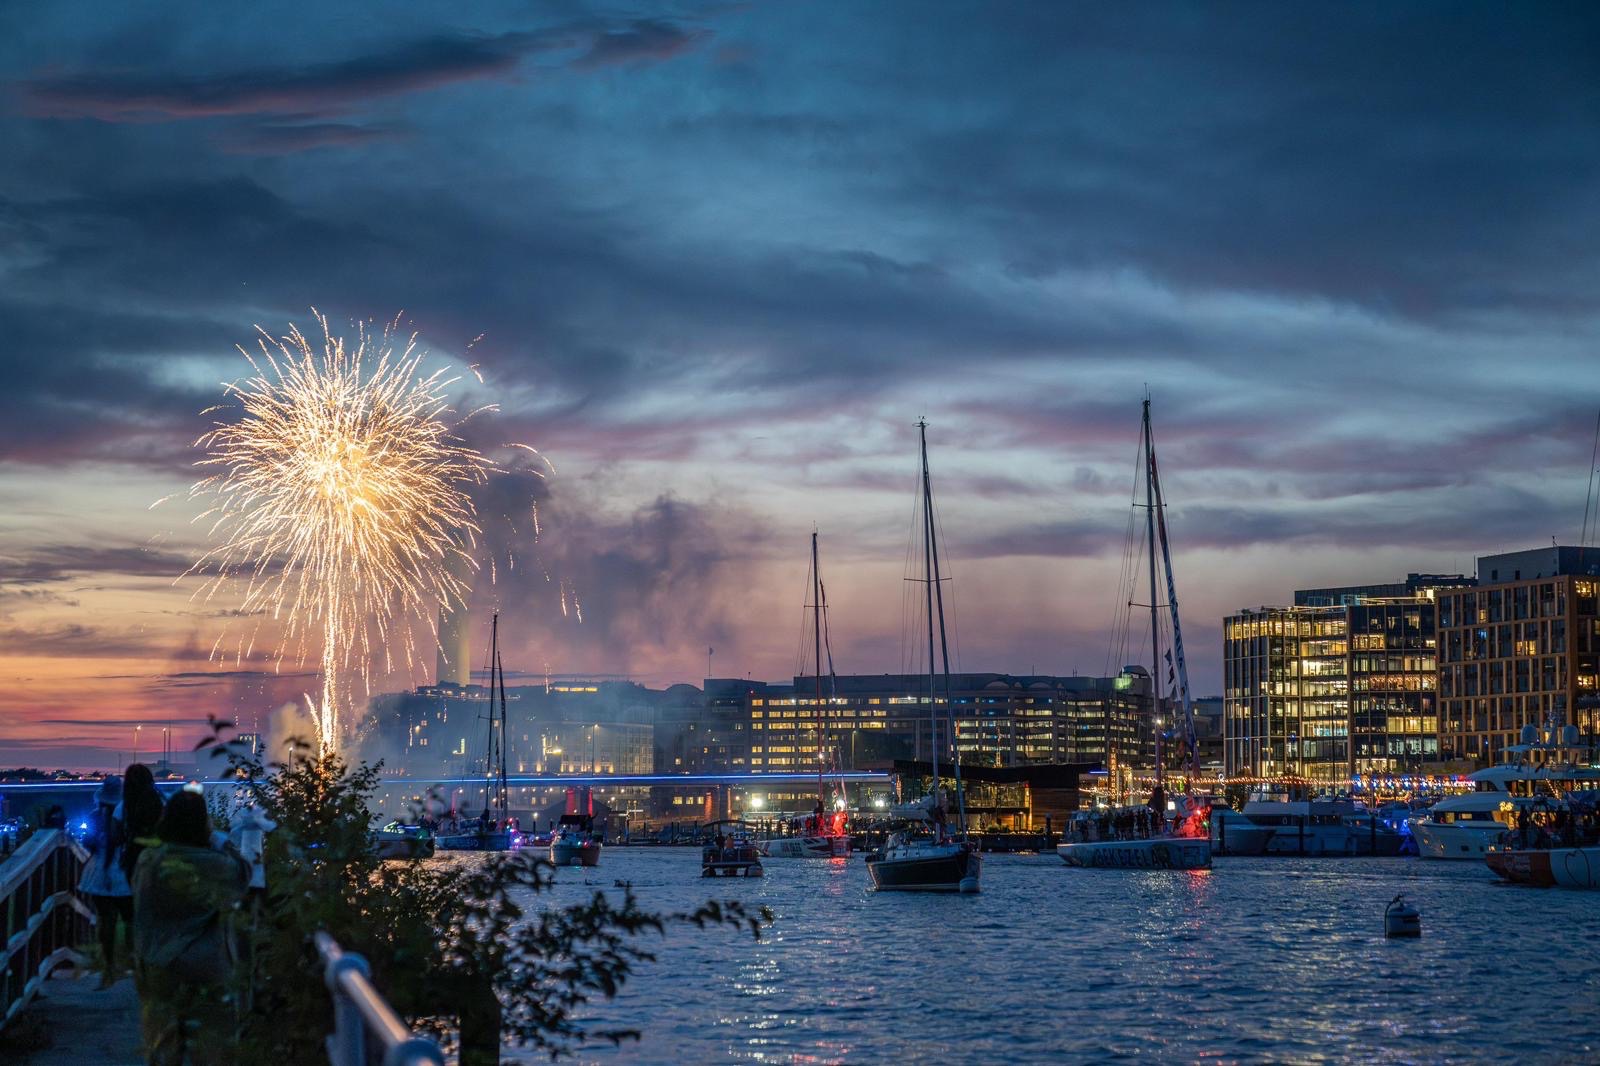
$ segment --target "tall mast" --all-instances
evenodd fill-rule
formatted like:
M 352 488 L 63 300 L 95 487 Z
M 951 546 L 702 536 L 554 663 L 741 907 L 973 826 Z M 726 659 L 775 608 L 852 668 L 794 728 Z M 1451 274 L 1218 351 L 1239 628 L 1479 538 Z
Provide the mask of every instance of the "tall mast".
M 926 440 L 926 420 L 919 420 L 923 494 L 926 604 L 928 632 L 928 675 L 930 706 L 930 743 L 933 787 L 936 798 L 939 785 L 939 756 L 934 647 L 934 623 L 933 534 L 931 503 L 931 483 L 929 473 Z
M 1162 782 L 1161 733 L 1159 723 L 1161 682 L 1159 628 L 1159 603 L 1157 593 L 1156 564 L 1156 516 L 1155 473 L 1150 415 L 1150 400 L 1148 396 L 1143 400 L 1143 434 L 1145 454 L 1149 595 L 1152 665 L 1151 681 L 1152 689 L 1152 712 L 1151 719 L 1155 742 L 1156 782 L 1159 788 Z
M 488 705 L 488 720 L 489 734 L 485 765 L 485 788 L 484 807 L 486 811 L 492 806 L 498 807 L 498 800 L 495 793 L 497 770 L 497 745 L 498 737 L 496 721 L 496 699 L 498 688 L 498 664 L 499 658 L 497 642 L 498 616 L 497 610 L 492 617 L 490 663 L 490 681 Z
M 812 597 L 813 601 L 816 687 L 816 707 L 819 802 L 826 808 L 824 711 L 824 694 L 821 670 L 822 647 L 821 634 L 821 587 L 819 566 L 818 533 L 814 529 L 811 540 L 813 583 Z
M 927 482 L 925 499 L 929 532 L 929 543 L 932 565 L 932 583 L 937 609 L 946 720 L 952 749 L 952 763 L 958 810 L 958 820 L 961 830 L 965 834 L 964 795 L 961 779 L 959 749 L 954 712 L 951 697 L 949 654 L 942 598 L 942 581 L 936 531 L 934 526 L 931 498 L 931 478 Z M 924 438 L 924 459 L 926 476 L 926 447 Z
M 498 676 L 499 708 L 498 783 L 499 805 L 502 827 L 509 812 L 509 793 L 507 777 L 506 754 L 508 731 L 507 703 L 503 663 L 496 647 L 495 656 L 495 665 Z
M 1164 517 L 1164 499 L 1153 449 L 1150 458 L 1157 509 L 1157 525 L 1166 580 L 1166 591 L 1172 625 L 1172 655 L 1175 663 L 1184 734 L 1191 792 L 1199 778 L 1198 746 L 1193 717 L 1192 695 L 1189 685 L 1170 550 L 1170 544 Z

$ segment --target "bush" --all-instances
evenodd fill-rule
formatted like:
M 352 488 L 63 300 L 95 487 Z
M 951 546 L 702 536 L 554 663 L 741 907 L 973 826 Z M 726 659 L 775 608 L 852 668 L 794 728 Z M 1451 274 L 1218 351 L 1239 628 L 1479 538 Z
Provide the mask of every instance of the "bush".
M 577 1017 L 586 1002 L 614 996 L 637 966 L 655 958 L 639 935 L 679 923 L 731 926 L 758 937 L 771 912 L 750 913 L 738 901 L 710 902 L 690 913 L 655 914 L 640 908 L 630 889 L 616 903 L 599 891 L 584 905 L 525 910 L 526 901 L 549 888 L 552 866 L 521 853 L 490 854 L 481 865 L 378 861 L 370 839 L 370 803 L 382 764 L 350 766 L 338 756 L 296 757 L 268 766 L 222 742 L 223 723 L 214 723 L 214 737 L 200 745 L 227 759 L 241 780 L 239 802 L 256 802 L 279 827 L 265 839 L 266 892 L 241 919 L 241 960 L 235 989 L 239 1064 L 309 1062 L 323 1057 L 322 1039 L 332 1028 L 331 1001 L 311 937 L 325 929 L 345 948 L 367 957 L 376 985 L 411 1023 L 446 1040 L 460 1034 L 463 1066 L 494 1061 L 502 1042 L 562 1056 L 586 1041 L 638 1039 L 637 1031 L 588 1030 Z M 298 741 L 290 750 L 308 752 L 312 747 Z

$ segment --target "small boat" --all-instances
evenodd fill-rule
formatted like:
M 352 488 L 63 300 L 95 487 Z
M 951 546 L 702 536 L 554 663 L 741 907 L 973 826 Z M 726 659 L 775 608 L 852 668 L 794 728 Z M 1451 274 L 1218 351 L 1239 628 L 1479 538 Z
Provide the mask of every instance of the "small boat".
M 521 835 L 514 830 L 499 829 L 497 823 L 484 822 L 473 828 L 474 823 L 468 823 L 468 827 L 459 831 L 440 835 L 435 838 L 435 845 L 439 851 L 509 851 L 521 844 Z
M 868 856 L 867 865 L 876 891 L 913 891 L 975 893 L 980 889 L 981 857 L 975 844 L 969 840 L 939 839 L 939 832 L 920 835 L 911 830 L 901 830 L 891 835 L 881 852 Z
M 702 849 L 702 877 L 732 876 L 759 877 L 764 875 L 760 850 L 756 842 L 748 833 L 735 832 L 727 835 L 719 834 L 718 839 L 708 842 Z
M 577 814 L 562 815 L 549 847 L 549 859 L 555 866 L 597 866 L 603 844 L 592 830 L 592 816 Z
M 925 834 L 908 828 L 892 834 L 881 851 L 867 856 L 866 863 L 875 891 L 979 892 L 982 860 L 976 845 L 967 835 L 958 746 L 950 744 L 958 814 L 955 834 L 947 830 L 945 794 L 939 784 L 939 737 L 953 738 L 955 730 L 950 693 L 950 663 L 945 631 L 942 587 L 926 440 L 926 422 L 920 420 L 924 579 L 926 598 L 930 732 L 933 789 L 924 804 L 931 827 Z M 935 620 L 942 660 L 944 715 L 940 714 L 940 701 L 935 679 Z
M 425 827 L 392 821 L 370 834 L 380 860 L 422 859 L 432 857 L 435 851 L 435 840 L 433 834 Z
M 450 833 L 437 835 L 436 848 L 449 851 L 507 851 L 521 846 L 521 834 L 514 829 L 509 814 L 509 795 L 504 738 L 506 730 L 506 695 L 503 668 L 498 651 L 498 613 L 493 616 L 490 661 L 491 674 L 488 725 L 488 742 L 484 766 L 484 785 L 485 805 L 479 817 Z
M 549 859 L 555 866 L 577 866 L 592 867 L 598 865 L 602 848 L 602 834 L 595 830 L 595 816 L 592 790 L 587 784 L 567 787 L 565 813 L 561 815 L 549 838 Z

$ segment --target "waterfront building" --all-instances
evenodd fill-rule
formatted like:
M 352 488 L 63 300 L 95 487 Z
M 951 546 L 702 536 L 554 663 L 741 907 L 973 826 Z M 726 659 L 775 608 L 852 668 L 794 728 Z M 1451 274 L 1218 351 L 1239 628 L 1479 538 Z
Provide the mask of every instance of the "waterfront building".
M 1522 725 L 1574 724 L 1590 743 L 1600 731 L 1597 657 L 1600 653 L 1600 617 L 1597 613 L 1597 589 L 1600 585 L 1600 549 L 1552 545 L 1534 550 L 1483 556 L 1477 560 L 1478 587 L 1441 594 L 1439 606 L 1439 692 L 1442 711 L 1442 742 L 1449 755 L 1487 765 L 1497 762 L 1501 749 L 1517 742 Z
M 507 687 L 507 764 L 513 773 L 646 773 L 654 771 L 654 707 L 663 694 L 628 681 L 564 677 Z M 490 693 L 487 686 L 444 684 L 381 696 L 373 701 L 370 726 L 362 736 L 362 753 L 368 759 L 384 758 L 386 771 L 393 774 L 471 776 L 482 771 Z
M 1418 769 L 1441 758 L 1437 686 L 1437 597 L 1472 584 L 1464 575 L 1411 575 L 1406 582 L 1296 591 L 1295 605 L 1243 610 L 1224 619 L 1224 671 L 1223 764 L 1228 776 L 1298 776 L 1332 784 L 1346 780 L 1353 774 L 1388 773 Z
M 1153 766 L 1149 679 L 1143 668 L 1131 667 L 1115 677 L 1018 676 L 995 673 L 959 673 L 950 676 L 950 697 L 957 747 L 965 764 L 991 766 L 1108 761 L 1146 768 Z M 928 761 L 934 750 L 948 751 L 948 726 L 930 721 L 927 675 L 845 675 L 825 679 L 821 724 L 829 746 L 827 763 L 850 769 L 883 765 L 896 760 Z M 789 685 L 739 682 L 749 726 L 749 767 L 752 772 L 814 769 L 819 753 L 817 679 L 797 675 Z

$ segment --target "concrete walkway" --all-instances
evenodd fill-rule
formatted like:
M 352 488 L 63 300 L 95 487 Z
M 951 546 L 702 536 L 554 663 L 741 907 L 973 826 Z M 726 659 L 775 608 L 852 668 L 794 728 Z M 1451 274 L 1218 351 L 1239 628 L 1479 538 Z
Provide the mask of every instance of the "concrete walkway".
M 48 980 L 24 1013 L 8 1029 L 5 1037 L 28 1037 L 27 1046 L 11 1049 L 0 1046 L 0 1060 L 19 1066 L 138 1066 L 144 1061 L 140 1052 L 138 1002 L 131 978 L 124 978 L 107 990 L 98 990 L 99 976 L 95 973 L 78 974 L 65 968 Z

